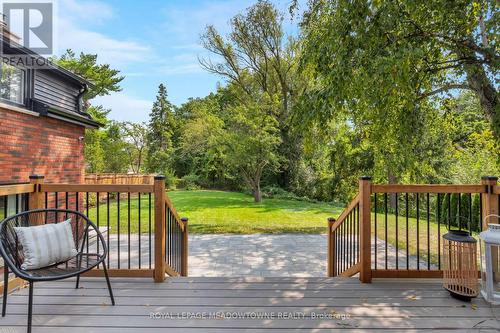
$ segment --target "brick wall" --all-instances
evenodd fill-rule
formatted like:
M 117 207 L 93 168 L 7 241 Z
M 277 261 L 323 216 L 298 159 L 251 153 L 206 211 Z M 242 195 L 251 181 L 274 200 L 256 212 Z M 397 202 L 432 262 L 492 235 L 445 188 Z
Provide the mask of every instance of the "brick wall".
M 83 153 L 84 143 L 78 139 L 84 135 L 84 127 L 42 116 L 38 117 L 31 115 L 0 108 L 0 184 L 7 183 L 28 182 L 30 174 L 40 174 L 45 176 L 45 182 L 52 183 L 84 183 L 84 158 Z

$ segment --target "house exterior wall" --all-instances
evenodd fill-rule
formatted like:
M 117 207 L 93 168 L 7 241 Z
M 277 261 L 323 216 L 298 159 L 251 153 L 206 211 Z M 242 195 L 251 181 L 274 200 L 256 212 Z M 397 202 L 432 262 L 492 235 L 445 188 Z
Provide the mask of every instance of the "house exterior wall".
M 19 112 L 0 107 L 0 183 L 13 183 L 28 182 L 30 174 L 37 174 L 44 175 L 46 183 L 84 183 L 84 157 L 83 153 L 84 143 L 80 138 L 84 136 L 85 130 L 83 126 L 73 124 L 56 119 Z

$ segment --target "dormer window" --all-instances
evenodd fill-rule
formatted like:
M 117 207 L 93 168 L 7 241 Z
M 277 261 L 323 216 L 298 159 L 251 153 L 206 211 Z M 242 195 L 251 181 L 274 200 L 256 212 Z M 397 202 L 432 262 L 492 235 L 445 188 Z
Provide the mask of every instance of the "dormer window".
M 25 70 L 3 63 L 1 63 L 0 66 L 0 100 L 6 101 L 17 104 L 24 104 L 24 97 L 25 75 Z

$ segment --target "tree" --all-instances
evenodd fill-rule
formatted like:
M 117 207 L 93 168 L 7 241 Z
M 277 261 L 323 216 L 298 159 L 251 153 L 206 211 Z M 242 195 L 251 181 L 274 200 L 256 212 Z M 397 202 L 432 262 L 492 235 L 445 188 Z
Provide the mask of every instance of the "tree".
M 409 118 L 421 110 L 419 104 L 457 89 L 473 91 L 479 99 L 483 112 L 490 121 L 495 138 L 500 139 L 500 107 L 498 91 L 500 58 L 498 51 L 498 25 L 500 16 L 494 0 L 460 1 L 381 1 L 311 0 L 302 24 L 303 44 L 301 66 L 306 71 L 313 71 L 317 82 L 316 89 L 310 92 L 309 100 L 313 107 L 310 116 L 325 119 L 342 110 L 373 113 L 375 119 L 383 117 L 386 110 L 395 110 L 399 113 L 406 113 Z
M 127 143 L 123 139 L 123 137 L 120 123 L 111 121 L 105 130 L 106 134 L 102 142 L 104 157 L 104 172 L 115 173 L 124 173 L 128 172 L 128 169 L 131 164 L 131 158 L 127 150 Z
M 131 163 L 130 167 L 134 173 L 139 173 L 142 171 L 145 152 L 146 151 L 147 135 L 147 128 L 145 123 L 139 123 L 125 122 L 121 124 L 121 128 L 123 132 L 123 138 L 128 144 L 126 148 L 131 159 Z
M 175 125 L 174 110 L 174 106 L 167 100 L 167 91 L 165 85 L 161 84 L 159 86 L 158 93 L 150 114 L 150 120 L 148 126 L 149 130 L 147 134 L 147 150 L 146 167 L 149 172 L 162 173 L 168 176 L 172 173 L 171 167 L 172 165 L 172 156 L 173 150 L 172 137 Z
M 235 97 L 243 101 L 249 98 L 254 102 L 258 100 L 261 94 L 266 94 L 269 99 L 276 99 L 280 101 L 275 110 L 270 110 L 277 120 L 281 138 L 281 142 L 279 146 L 279 154 L 284 157 L 279 171 L 281 185 L 286 187 L 290 186 L 299 163 L 301 144 L 300 132 L 295 132 L 290 122 L 290 114 L 296 98 L 304 85 L 302 78 L 296 75 L 296 41 L 293 37 L 285 35 L 282 26 L 284 16 L 268 1 L 259 0 L 256 4 L 248 8 L 244 14 L 237 15 L 230 20 L 231 31 L 225 38 L 212 26 L 208 26 L 202 37 L 202 43 L 204 47 L 222 61 L 214 62 L 209 58 L 200 60 L 202 66 L 210 72 L 222 76 L 240 88 L 242 92 Z
M 86 54 L 82 52 L 77 58 L 76 54 L 70 48 L 59 58 L 52 58 L 52 61 L 58 65 L 76 74 L 81 76 L 91 82 L 91 86 L 89 86 L 87 92 L 83 95 L 84 103 L 84 108 L 87 109 L 90 105 L 89 100 L 93 99 L 94 97 L 107 95 L 111 92 L 116 92 L 121 91 L 120 83 L 124 78 L 124 76 L 119 76 L 120 71 L 110 68 L 110 64 L 97 64 L 97 54 Z
M 198 179 L 199 185 L 212 186 L 213 188 L 216 184 L 223 185 L 231 176 L 225 163 L 225 146 L 220 142 L 224 132 L 225 124 L 219 112 L 223 106 L 220 103 L 220 93 L 214 94 L 213 93 L 204 98 L 192 99 L 182 105 L 176 113 L 182 120 L 178 119 L 178 122 L 183 122 L 181 129 L 180 141 L 176 156 L 178 156 L 177 165 L 183 167 L 178 169 L 178 176 L 189 176 L 196 175 Z
M 90 173 L 94 173 L 103 172 L 105 165 L 105 158 L 102 143 L 107 133 L 103 130 L 95 129 L 90 130 L 86 129 L 85 136 L 84 155 L 85 157 L 86 171 Z M 92 105 L 87 111 L 92 118 L 107 127 L 108 121 L 107 116 L 111 110 L 104 109 L 102 106 L 93 107 Z
M 278 123 L 276 119 L 270 115 L 266 107 L 265 99 L 258 104 L 252 104 L 248 103 L 234 106 L 229 110 L 230 116 L 227 128 L 222 139 L 227 151 L 225 155 L 227 164 L 231 168 L 238 171 L 252 191 L 255 202 L 261 202 L 262 198 L 260 185 L 263 173 L 266 169 L 275 170 L 279 167 L 280 159 L 277 149 L 281 141 L 279 134 Z
M 97 129 L 85 129 L 85 145 L 84 152 L 86 164 L 86 170 L 89 172 L 111 172 L 115 170 L 126 170 L 125 166 L 114 158 L 123 157 L 122 151 L 113 152 L 113 148 L 118 148 L 120 137 L 114 134 L 120 134 L 119 125 L 118 127 L 108 121 L 107 116 L 111 110 L 104 109 L 102 106 L 92 106 L 89 100 L 97 96 L 107 95 L 111 92 L 116 92 L 121 90 L 119 85 L 124 77 L 119 75 L 119 71 L 110 68 L 110 64 L 97 64 L 97 55 L 81 53 L 78 58 L 72 50 L 68 50 L 60 58 L 54 57 L 51 60 L 56 64 L 78 75 L 91 82 L 86 93 L 83 96 L 83 111 L 87 112 L 93 119 L 102 124 L 105 128 Z M 128 163 L 128 159 L 124 159 L 125 163 Z

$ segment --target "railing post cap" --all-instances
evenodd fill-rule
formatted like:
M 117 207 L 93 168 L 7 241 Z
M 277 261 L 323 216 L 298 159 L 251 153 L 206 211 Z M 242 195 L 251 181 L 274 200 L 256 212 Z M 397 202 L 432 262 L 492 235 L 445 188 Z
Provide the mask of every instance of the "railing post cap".
M 42 175 L 32 174 L 34 175 L 30 175 L 29 178 L 30 179 L 42 179 L 45 177 Z
M 328 222 L 335 222 L 336 220 L 336 219 L 332 217 L 328 217 L 327 221 L 328 219 Z
M 361 180 L 370 180 L 373 178 L 370 176 L 362 176 L 358 179 Z
M 181 220 L 183 222 L 188 222 L 188 218 L 186 217 L 182 217 Z
M 498 180 L 498 177 L 496 176 L 482 176 L 481 179 L 484 180 Z
M 163 175 L 155 175 L 154 178 L 154 180 L 164 180 L 167 178 Z

